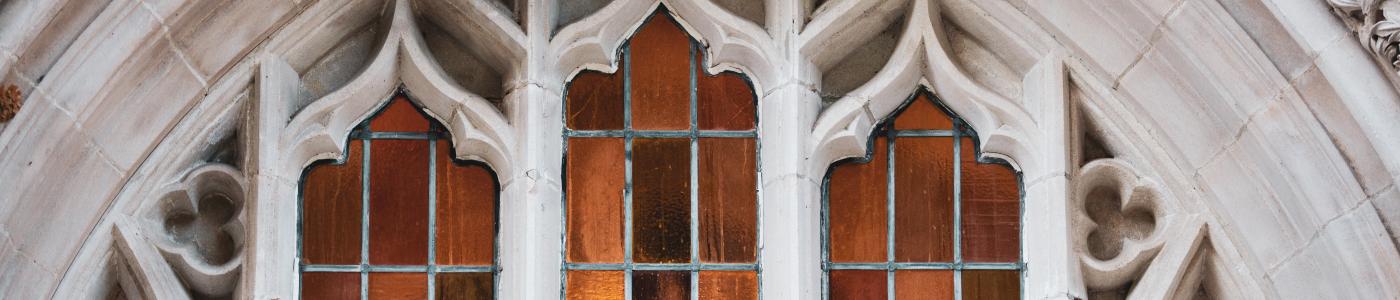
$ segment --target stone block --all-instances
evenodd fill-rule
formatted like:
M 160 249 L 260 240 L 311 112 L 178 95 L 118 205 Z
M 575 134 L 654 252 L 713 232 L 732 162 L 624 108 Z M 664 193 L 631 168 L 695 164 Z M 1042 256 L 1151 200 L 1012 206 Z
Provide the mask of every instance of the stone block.
M 1396 256 L 1396 250 L 1387 237 L 1384 229 L 1380 227 L 1374 208 L 1367 202 L 1329 223 L 1325 229 L 1295 255 L 1285 261 L 1267 275 L 1280 295 L 1293 299 L 1392 299 L 1400 297 L 1400 291 L 1390 284 L 1400 276 L 1400 256 Z
M 171 28 L 170 37 L 175 45 L 186 55 L 195 69 L 206 79 L 219 75 L 226 68 L 234 63 L 252 48 L 260 44 L 261 40 L 290 13 L 296 8 L 291 2 L 283 0 L 252 0 L 248 1 L 226 0 L 224 1 L 201 1 L 189 4 L 191 13 L 185 14 L 174 20 L 167 19 L 167 25 Z
M 50 92 L 50 98 L 66 111 L 79 111 L 105 91 L 107 83 L 128 64 L 128 60 L 144 46 L 149 44 L 148 39 L 159 33 L 159 22 L 137 1 L 120 1 L 108 6 L 88 28 L 85 35 L 74 42 L 66 54 L 55 64 L 57 67 L 49 71 L 45 81 L 40 84 L 40 89 Z
M 1213 200 L 1207 200 L 1221 220 L 1219 224 L 1230 234 L 1230 238 L 1240 245 L 1239 249 L 1247 264 L 1263 267 L 1273 265 L 1283 260 L 1306 239 L 1307 235 L 1296 230 L 1290 223 L 1271 187 L 1261 179 L 1262 171 L 1245 162 L 1249 155 L 1233 148 L 1216 160 L 1202 168 L 1195 176 L 1195 183 L 1202 188 L 1205 195 L 1213 196 Z
M 142 60 L 142 68 L 129 70 L 114 78 L 102 98 L 88 105 L 78 116 L 79 121 L 120 168 L 131 168 L 140 162 L 175 122 L 179 120 L 197 98 L 204 93 L 205 87 L 167 43 L 155 43 L 145 50 L 145 55 L 133 59 Z
M 1095 63 L 1110 76 L 1116 77 L 1135 61 L 1150 41 L 1152 33 L 1160 24 L 1175 0 L 1095 1 L 1097 0 L 1041 0 L 1029 2 L 1032 11 L 1027 14 L 1037 14 L 1064 35 L 1065 41 L 1077 44 L 1090 61 Z
M 1342 157 L 1350 164 L 1350 169 L 1367 195 L 1373 195 L 1392 183 L 1392 179 L 1382 162 L 1381 158 L 1355 118 L 1347 108 L 1329 82 L 1317 68 L 1310 68 L 1301 74 L 1296 82 L 1295 87 L 1303 102 L 1327 132 L 1331 140 L 1341 152 Z

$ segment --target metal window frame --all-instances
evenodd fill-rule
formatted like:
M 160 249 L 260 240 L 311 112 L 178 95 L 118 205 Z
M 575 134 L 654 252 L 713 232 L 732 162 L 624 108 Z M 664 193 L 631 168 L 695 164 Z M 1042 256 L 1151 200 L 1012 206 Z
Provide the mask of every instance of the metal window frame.
M 437 273 L 491 273 L 493 299 L 499 294 L 500 204 L 500 182 L 494 170 L 482 162 L 452 160 L 454 164 L 460 163 L 480 165 L 490 173 L 494 187 L 495 210 L 492 214 L 494 227 L 492 233 L 493 246 L 492 263 L 488 265 L 440 265 L 436 263 L 437 209 L 437 152 L 451 149 L 438 149 L 438 141 L 451 141 L 450 133 L 432 117 L 425 114 L 422 108 L 411 100 L 411 96 L 401 88 L 358 125 L 347 137 L 346 149 L 341 150 L 348 156 L 337 160 L 331 159 L 316 161 L 304 168 L 298 184 L 297 257 L 299 274 L 312 273 L 360 273 L 360 299 L 369 299 L 369 273 L 423 273 L 426 277 L 426 294 L 429 299 L 435 299 Z M 370 225 L 370 200 L 372 149 L 372 140 L 419 140 L 428 142 L 428 231 L 427 259 L 425 265 L 376 265 L 369 263 Z M 360 263 L 353 265 L 319 264 L 305 264 L 303 260 L 305 207 L 304 202 L 306 179 L 311 170 L 322 165 L 344 165 L 348 157 L 350 143 L 363 142 L 361 157 L 361 230 Z M 429 124 L 429 129 L 425 132 L 375 132 L 368 125 L 398 98 L 408 101 Z
M 952 272 L 954 299 L 963 299 L 962 273 L 966 270 L 1006 270 L 1021 273 L 1025 272 L 1024 249 L 1018 248 L 1017 262 L 1001 263 L 964 262 L 962 258 L 962 177 L 962 138 L 966 138 L 978 139 L 975 131 L 965 122 L 948 108 L 934 95 L 926 90 L 922 90 L 909 96 L 899 108 L 890 117 L 875 127 L 876 132 L 869 137 L 866 156 L 842 160 L 832 164 L 823 178 L 821 194 L 821 212 L 820 217 L 822 267 L 822 299 L 830 299 L 830 276 L 832 270 L 886 270 L 886 299 L 896 299 L 896 272 L 903 270 L 942 270 Z M 897 262 L 895 258 L 896 246 L 895 234 L 896 170 L 895 150 L 898 138 L 914 138 L 919 137 L 944 137 L 953 139 L 953 243 L 952 247 L 953 257 L 952 262 Z M 886 157 L 886 255 L 886 262 L 858 263 L 834 263 L 830 257 L 830 225 L 829 214 L 830 208 L 829 187 L 832 172 L 839 166 L 854 163 L 869 163 L 873 158 L 874 142 L 879 135 L 887 138 Z M 923 95 L 952 120 L 954 130 L 898 130 L 893 127 L 894 120 Z M 1019 193 L 1019 215 L 1018 234 L 1023 233 L 1025 192 L 1021 172 L 1015 171 Z M 1007 164 L 1005 162 L 993 160 L 978 160 L 979 163 Z M 1021 276 L 1021 285 L 1024 289 L 1024 276 Z
M 755 258 L 753 263 L 705 263 L 699 256 L 699 138 L 754 138 L 755 173 L 754 178 L 756 183 L 761 182 L 761 140 L 756 132 L 760 122 L 755 108 L 755 128 L 748 130 L 700 130 L 698 123 L 698 84 L 699 68 L 695 60 L 703 45 L 691 38 L 688 58 L 689 72 L 689 130 L 634 130 L 632 125 L 631 72 L 632 59 L 629 41 L 620 48 L 623 63 L 619 70 L 623 77 L 623 104 L 624 122 L 622 130 L 574 130 L 567 127 L 567 113 L 564 121 L 566 125 L 562 136 L 564 149 L 561 159 L 562 169 L 566 175 L 569 138 L 582 137 L 600 137 L 623 138 L 625 150 L 624 215 L 624 261 L 620 263 L 576 263 L 568 261 L 568 196 L 566 187 L 561 193 L 561 240 L 563 244 L 560 255 L 562 266 L 561 270 L 560 299 L 567 298 L 569 271 L 622 271 L 624 275 L 624 299 L 632 300 L 633 280 L 633 271 L 689 271 L 690 299 L 699 300 L 699 279 L 701 271 L 754 271 L 760 299 L 763 291 L 762 251 L 757 250 L 763 248 L 762 215 L 763 204 L 760 184 L 755 184 Z M 633 185 L 632 147 L 635 138 L 688 138 L 690 143 L 690 263 L 634 263 L 632 255 L 632 221 Z M 680 25 L 663 7 L 641 23 L 648 24 L 654 17 L 663 16 Z M 752 90 L 751 82 L 744 74 L 734 73 L 743 78 Z M 568 98 L 566 87 L 563 97 L 566 110 Z M 756 91 L 752 100 L 757 106 Z

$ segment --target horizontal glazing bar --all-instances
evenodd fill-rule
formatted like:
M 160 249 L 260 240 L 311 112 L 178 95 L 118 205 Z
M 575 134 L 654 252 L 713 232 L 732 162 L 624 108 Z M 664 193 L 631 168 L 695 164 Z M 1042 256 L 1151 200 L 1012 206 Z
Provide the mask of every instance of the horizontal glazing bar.
M 495 271 L 494 267 L 490 266 L 435 266 L 434 269 L 436 272 L 443 273 L 451 273 L 474 272 L 478 273 L 493 272 Z
M 361 266 L 357 265 L 306 265 L 301 267 L 301 271 L 306 272 L 361 272 Z
M 964 263 L 961 269 L 968 270 L 1023 270 L 1023 265 L 1019 263 Z
M 580 131 L 568 130 L 565 135 L 572 137 L 623 137 L 630 135 L 634 137 L 653 138 L 679 138 L 692 136 L 691 131 L 666 131 L 646 130 L 634 131 L 612 130 L 582 130 Z M 756 137 L 756 131 L 720 131 L 700 130 L 693 133 L 699 137 L 734 138 L 749 138 Z
M 430 266 L 372 266 L 350 265 L 305 265 L 301 267 L 301 271 L 306 272 L 360 272 L 364 271 L 369 272 L 427 272 Z M 475 266 L 432 266 L 433 271 L 445 273 L 486 272 L 495 272 L 493 266 L 485 266 L 477 265 Z
M 598 264 L 594 263 L 586 264 L 577 264 L 569 263 L 565 265 L 565 269 L 574 270 L 622 270 L 628 268 L 623 264 Z
M 1022 269 L 1022 265 L 1018 263 L 965 263 L 961 264 L 953 263 L 830 263 L 826 266 L 828 270 L 1018 270 Z
M 354 139 L 387 139 L 410 140 L 433 140 L 446 138 L 445 134 L 438 132 L 375 132 L 353 131 L 350 136 Z
M 952 137 L 955 135 L 955 131 L 951 130 L 893 130 L 896 137 Z
M 630 267 L 624 264 L 572 263 L 568 263 L 565 267 L 570 270 L 642 270 L 665 271 L 691 271 L 695 270 L 704 271 L 735 271 L 758 270 L 757 264 L 651 264 L 632 264 Z

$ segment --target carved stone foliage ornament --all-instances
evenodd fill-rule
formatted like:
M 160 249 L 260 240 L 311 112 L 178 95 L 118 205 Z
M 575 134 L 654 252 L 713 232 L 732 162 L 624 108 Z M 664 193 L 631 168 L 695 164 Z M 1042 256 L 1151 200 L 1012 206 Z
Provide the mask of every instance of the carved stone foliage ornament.
M 1400 1 L 1390 0 L 1328 0 L 1336 14 L 1356 33 L 1359 40 L 1376 57 L 1387 63 L 1390 71 L 1400 70 Z
M 225 164 L 206 164 L 194 169 L 180 181 L 158 193 L 156 201 L 134 220 L 134 226 L 119 226 L 118 232 L 121 249 L 141 288 L 152 295 L 173 294 L 195 298 L 227 298 L 233 296 L 238 283 L 243 263 L 244 241 L 244 220 L 243 207 L 246 196 L 242 172 Z

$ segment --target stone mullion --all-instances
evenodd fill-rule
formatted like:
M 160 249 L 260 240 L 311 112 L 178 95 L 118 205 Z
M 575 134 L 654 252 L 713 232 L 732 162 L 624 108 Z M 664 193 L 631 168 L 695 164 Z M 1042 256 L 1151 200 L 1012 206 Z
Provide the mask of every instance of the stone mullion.
M 821 279 L 820 174 L 807 174 L 812 140 L 812 129 L 820 109 L 820 97 L 814 88 L 820 77 L 814 66 L 803 57 L 797 44 L 805 14 L 799 1 L 785 1 L 769 0 L 767 22 L 768 31 L 779 52 L 777 57 L 769 57 L 778 75 L 776 80 L 759 92 L 759 130 L 761 180 L 760 184 L 761 220 L 760 252 L 762 273 L 761 282 L 761 299 L 820 299 L 823 294 Z
M 501 180 L 500 221 L 500 238 L 497 252 L 500 271 L 497 281 L 497 299 L 560 299 L 563 222 L 561 158 L 563 154 L 563 145 L 559 134 L 563 131 L 562 108 L 562 76 L 554 76 L 549 39 L 553 21 L 551 12 L 557 4 L 553 0 L 531 0 L 524 4 L 521 18 L 527 37 L 525 47 L 526 58 L 516 63 L 506 82 L 504 113 L 514 128 L 516 146 L 511 152 L 515 177 Z
M 770 93 L 760 100 L 759 108 L 761 121 L 759 128 L 762 178 L 760 198 L 762 202 L 761 238 L 762 295 L 763 299 L 819 299 L 821 294 L 820 217 L 820 177 L 805 173 L 807 169 L 808 145 L 820 98 L 815 92 L 799 85 L 787 85 Z

